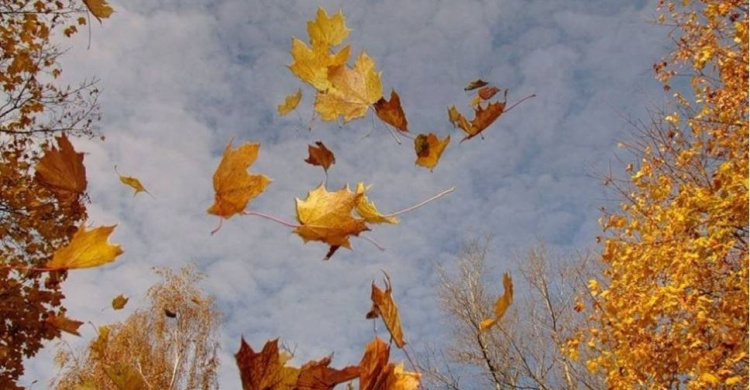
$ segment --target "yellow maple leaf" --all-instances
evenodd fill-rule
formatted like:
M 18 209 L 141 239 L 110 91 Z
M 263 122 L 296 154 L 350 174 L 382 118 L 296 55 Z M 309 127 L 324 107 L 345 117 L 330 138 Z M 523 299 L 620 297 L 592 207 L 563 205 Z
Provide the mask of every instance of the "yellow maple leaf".
M 444 150 L 450 142 L 450 136 L 446 136 L 442 141 L 433 132 L 428 134 L 419 134 L 414 141 L 414 146 L 417 157 L 415 164 L 428 168 L 432 170 L 437 164 Z
M 356 190 L 356 194 L 361 194 L 357 201 L 356 208 L 356 212 L 369 223 L 382 223 L 397 224 L 398 220 L 395 216 L 386 216 L 380 213 L 374 203 L 367 198 L 366 192 L 371 186 L 366 187 L 362 182 L 358 182 Z
M 332 84 L 329 78 L 329 68 L 333 68 L 344 65 L 348 60 L 350 53 L 350 47 L 346 46 L 335 54 L 330 54 L 328 47 L 322 46 L 314 46 L 310 48 L 302 41 L 296 38 L 292 38 L 292 44 L 291 53 L 293 60 L 288 66 L 291 72 L 303 81 L 308 83 L 319 91 L 324 92 L 331 88 Z
M 286 115 L 297 107 L 301 100 L 302 96 L 302 90 L 298 89 L 296 93 L 286 96 L 285 101 L 283 104 L 278 105 L 277 109 L 279 114 L 282 116 Z
M 385 274 L 385 290 L 381 290 L 373 281 L 372 286 L 371 299 L 373 304 L 369 312 L 367 313 L 366 318 L 371 319 L 381 317 L 398 348 L 402 348 L 407 343 L 404 339 L 401 322 L 397 306 L 392 295 L 392 288 L 388 274 Z
M 137 195 L 140 192 L 144 192 L 154 197 L 150 193 L 142 184 L 139 179 L 129 176 L 124 176 L 120 174 L 117 170 L 117 166 L 115 166 L 114 169 L 120 180 L 124 184 L 130 187 L 134 190 L 133 196 Z
M 95 267 L 114 261 L 116 257 L 123 253 L 119 245 L 109 243 L 108 238 L 117 225 L 111 226 L 103 226 L 87 231 L 84 227 L 80 227 L 76 232 L 68 245 L 57 250 L 54 254 L 52 259 L 45 265 L 45 269 L 52 270 L 73 269 Z
M 345 24 L 345 19 L 341 10 L 329 18 L 325 9 L 319 7 L 317 11 L 317 16 L 315 20 L 308 21 L 307 25 L 307 29 L 311 44 L 314 46 L 323 46 L 327 47 L 334 46 L 341 44 L 348 36 L 351 31 Z
M 215 191 L 215 203 L 207 209 L 208 213 L 229 219 L 233 215 L 243 211 L 250 199 L 254 198 L 264 191 L 271 180 L 267 176 L 247 173 L 248 167 L 257 159 L 260 144 L 247 142 L 232 150 L 232 140 L 227 145 L 221 161 L 213 177 L 213 184 Z
M 386 382 L 386 386 L 383 388 L 390 390 L 417 390 L 419 387 L 421 375 L 420 373 L 410 372 L 405 371 L 403 363 L 393 366 L 389 373 Z
M 108 18 L 114 11 L 112 7 L 104 0 L 83 0 L 84 3 L 89 10 L 97 19 L 101 24 L 101 18 Z
M 513 285 L 512 280 L 509 274 L 505 273 L 503 276 L 504 293 L 496 300 L 494 311 L 494 318 L 481 320 L 480 329 L 482 331 L 486 331 L 496 324 L 504 315 L 513 300 Z
M 344 123 L 364 116 L 369 106 L 377 102 L 382 96 L 382 87 L 379 73 L 375 70 L 375 61 L 364 52 L 357 57 L 353 70 L 345 65 L 331 67 L 327 73 L 332 86 L 327 92 L 319 92 L 316 97 L 315 106 L 315 111 L 319 113 L 324 121 L 336 121 L 339 116 L 343 116 Z
M 315 189 L 308 192 L 308 197 L 304 200 L 296 199 L 297 218 L 301 225 L 293 231 L 300 236 L 304 242 L 313 241 L 319 241 L 329 244 L 331 247 L 325 259 L 329 259 L 339 247 L 351 248 L 349 240 L 350 235 L 358 236 L 362 231 L 369 230 L 364 219 L 352 217 L 352 212 L 362 194 L 353 193 L 347 186 L 335 192 L 328 192 L 322 184 Z

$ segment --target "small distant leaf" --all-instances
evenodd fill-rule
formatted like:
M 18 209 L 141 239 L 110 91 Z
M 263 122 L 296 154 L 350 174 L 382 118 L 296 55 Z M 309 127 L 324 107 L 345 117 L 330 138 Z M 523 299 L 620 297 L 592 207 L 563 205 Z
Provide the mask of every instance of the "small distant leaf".
M 175 318 L 177 317 L 177 313 L 167 308 L 164 308 L 164 313 L 166 317 L 171 318 Z
M 392 295 L 392 288 L 388 274 L 384 272 L 385 276 L 384 282 L 385 284 L 385 290 L 379 289 L 377 285 L 373 282 L 372 287 L 371 299 L 373 304 L 369 312 L 367 313 L 366 318 L 370 319 L 380 317 L 382 318 L 394 341 L 399 348 L 403 348 L 405 344 L 401 322 L 399 315 L 397 306 Z
M 70 319 L 62 315 L 58 316 L 53 314 L 45 319 L 48 324 L 62 331 L 78 336 L 80 336 L 78 329 L 83 323 L 83 322 Z
M 112 7 L 104 0 L 83 0 L 84 3 L 89 10 L 97 19 L 101 23 L 101 18 L 108 18 L 114 11 Z
M 470 91 L 484 86 L 488 84 L 489 83 L 480 79 L 476 79 L 468 83 L 466 87 L 463 89 L 466 91 Z
M 115 171 L 118 175 L 121 182 L 126 185 L 134 189 L 133 197 L 140 192 L 144 192 L 150 194 L 148 191 L 137 178 L 129 176 L 125 176 L 121 175 L 117 171 L 117 166 L 115 166 Z
M 84 227 L 80 227 L 76 232 L 68 245 L 55 251 L 52 259 L 44 267 L 50 270 L 57 270 L 96 267 L 114 261 L 116 257 L 123 253 L 119 245 L 113 245 L 108 242 L 109 236 L 117 225 L 111 226 L 103 226 L 87 231 Z
M 488 100 L 493 97 L 496 93 L 500 91 L 500 89 L 494 86 L 488 86 L 481 88 L 478 92 L 477 96 L 478 96 L 483 100 Z
M 391 125 L 397 129 L 404 132 L 408 132 L 408 125 L 406 117 L 401 104 L 399 95 L 392 89 L 390 101 L 387 100 L 383 97 L 378 100 L 374 105 L 377 116 L 384 122 Z
M 320 141 L 316 141 L 315 144 L 317 146 L 309 145 L 308 147 L 309 157 L 306 159 L 304 161 L 312 165 L 317 166 L 322 166 L 326 173 L 329 167 L 336 162 L 334 154 Z
M 247 142 L 232 150 L 232 140 L 227 145 L 222 159 L 213 176 L 213 184 L 215 192 L 215 203 L 207 209 L 208 213 L 227 219 L 238 213 L 242 212 L 246 207 L 248 202 L 262 193 L 271 181 L 267 176 L 248 173 L 248 168 L 257 159 L 260 144 Z
M 469 104 L 471 106 L 478 106 L 481 102 L 482 100 L 480 96 L 479 95 L 475 95 L 477 96 L 474 96 Z
M 450 136 L 446 136 L 446 139 L 440 140 L 433 132 L 428 134 L 419 134 L 414 141 L 414 146 L 417 157 L 415 164 L 431 169 L 434 169 L 438 162 L 444 150 L 450 142 Z
M 120 294 L 112 300 L 112 306 L 114 310 L 120 310 L 124 308 L 128 302 L 129 298 L 124 296 L 123 294 Z
M 277 109 L 279 114 L 282 116 L 286 115 L 297 107 L 301 100 L 302 96 L 302 90 L 298 89 L 296 93 L 286 96 L 285 101 L 283 104 L 278 105 Z
M 482 331 L 486 331 L 496 324 L 504 315 L 508 308 L 511 304 L 513 299 L 513 285 L 512 280 L 509 274 L 505 273 L 503 276 L 504 293 L 497 300 L 495 304 L 494 314 L 494 318 L 481 320 L 480 329 Z

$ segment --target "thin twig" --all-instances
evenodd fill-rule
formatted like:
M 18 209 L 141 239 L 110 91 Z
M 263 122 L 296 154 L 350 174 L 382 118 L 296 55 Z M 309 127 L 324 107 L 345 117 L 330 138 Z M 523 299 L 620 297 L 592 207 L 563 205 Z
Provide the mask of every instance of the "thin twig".
M 297 228 L 301 226 L 302 225 L 290 223 L 280 219 L 277 217 L 262 213 L 255 211 L 243 211 L 242 214 L 248 216 L 258 216 L 263 218 L 268 219 L 290 228 Z
M 385 218 L 397 216 L 404 213 L 411 211 L 420 207 L 449 193 L 453 192 L 455 189 L 455 187 L 451 187 L 451 188 L 440 193 L 426 200 L 408 208 L 386 215 L 384 215 Z

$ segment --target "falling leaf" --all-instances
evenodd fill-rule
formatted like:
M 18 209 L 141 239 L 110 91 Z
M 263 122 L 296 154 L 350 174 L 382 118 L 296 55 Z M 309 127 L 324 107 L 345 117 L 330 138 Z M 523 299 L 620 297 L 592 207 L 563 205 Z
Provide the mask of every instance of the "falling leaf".
M 137 178 L 129 176 L 125 176 L 121 175 L 117 171 L 117 166 L 115 166 L 115 171 L 118 175 L 121 182 L 126 185 L 134 189 L 133 197 L 140 192 L 144 192 L 150 194 L 148 191 Z
M 403 332 L 397 306 L 392 296 L 392 288 L 388 274 L 384 272 L 385 276 L 384 282 L 385 284 L 385 290 L 380 289 L 373 281 L 372 286 L 371 299 L 373 303 L 372 307 L 365 317 L 371 319 L 381 317 L 384 322 L 394 341 L 399 348 L 403 348 L 406 343 L 404 340 Z
M 498 87 L 492 86 L 488 86 L 481 88 L 478 92 L 477 96 L 478 96 L 483 100 L 488 100 L 493 97 L 496 93 L 500 91 Z
M 504 315 L 513 300 L 513 285 L 512 280 L 509 274 L 505 273 L 503 276 L 504 293 L 497 300 L 495 304 L 494 314 L 494 318 L 481 320 L 480 331 L 486 331 L 496 324 Z
M 433 133 L 426 134 L 419 134 L 414 141 L 414 146 L 417 157 L 415 164 L 431 169 L 434 169 L 438 162 L 444 150 L 450 142 L 450 136 L 446 136 L 442 141 Z
M 337 384 L 353 380 L 359 376 L 359 366 L 348 366 L 341 370 L 330 368 L 331 358 L 326 357 L 318 361 L 312 361 L 303 365 L 300 369 L 296 384 L 295 390 L 332 390 Z
M 243 390 L 272 390 L 293 389 L 296 385 L 299 372 L 296 368 L 283 366 L 286 359 L 280 355 L 278 347 L 278 339 L 273 340 L 266 342 L 261 352 L 256 353 L 248 343 L 242 337 L 240 349 L 235 355 L 236 363 L 239 369 Z
M 230 141 L 225 150 L 223 157 L 213 177 L 213 182 L 215 193 L 215 203 L 206 211 L 210 214 L 216 215 L 227 219 L 234 215 L 243 211 L 250 199 L 254 198 L 264 191 L 271 181 L 267 176 L 248 173 L 248 167 L 257 159 L 260 143 L 244 143 L 236 149 L 232 150 L 232 141 Z
M 458 124 L 460 119 L 464 116 L 457 110 L 455 106 L 452 106 L 448 108 L 449 120 L 455 128 Z
M 57 270 L 96 267 L 114 261 L 116 257 L 123 253 L 119 245 L 110 244 L 108 241 L 109 236 L 117 225 L 112 226 L 103 226 L 87 231 L 84 227 L 80 227 L 76 232 L 68 245 L 57 250 L 54 254 L 52 259 L 44 267 L 49 270 Z
M 117 363 L 110 365 L 106 364 L 102 365 L 107 376 L 112 382 L 118 390 L 145 390 L 151 388 L 145 381 L 141 373 L 133 366 L 127 363 Z
M 487 85 L 488 83 L 487 82 L 480 79 L 476 79 L 468 83 L 466 87 L 463 89 L 466 91 L 470 91 Z
M 366 114 L 368 107 L 378 101 L 382 96 L 382 87 L 379 74 L 375 69 L 375 62 L 363 51 L 356 60 L 353 69 L 343 65 L 329 68 L 328 74 L 332 87 L 326 92 L 318 92 L 315 103 L 315 109 L 324 121 L 335 121 L 342 115 L 345 122 L 362 117 Z
M 57 329 L 77 336 L 81 336 L 77 329 L 84 323 L 83 322 L 74 320 L 67 318 L 64 314 L 59 316 L 52 314 L 45 319 L 45 322 Z
M 112 7 L 104 0 L 83 0 L 84 3 L 89 10 L 97 19 L 101 24 L 101 18 L 108 18 L 114 11 Z
M 453 105 L 449 110 L 449 118 L 452 124 L 462 129 L 467 135 L 462 141 L 462 142 L 479 134 L 495 121 L 503 112 L 507 103 L 503 101 L 501 102 L 494 102 L 490 103 L 484 108 L 479 105 L 474 108 L 475 114 L 475 118 L 469 123 L 464 116 L 457 111 Z
M 277 109 L 279 114 L 283 116 L 294 110 L 300 102 L 302 97 L 302 90 L 298 89 L 296 93 L 286 96 L 285 101 L 283 104 L 278 105 Z
M 83 162 L 83 153 L 77 153 L 66 136 L 64 135 L 57 137 L 59 149 L 53 147 L 45 150 L 43 155 L 39 160 L 35 167 L 36 173 L 34 178 L 54 193 L 56 197 L 65 203 L 69 204 L 77 200 L 79 196 L 86 190 L 87 185 L 85 169 Z
M 351 248 L 348 237 L 352 235 L 356 236 L 363 231 L 369 230 L 363 219 L 353 217 L 352 213 L 362 195 L 353 193 L 347 186 L 336 192 L 328 192 L 322 184 L 315 189 L 308 192 L 308 197 L 304 200 L 296 199 L 297 218 L 301 225 L 294 230 L 305 242 L 312 241 L 320 241 L 328 244 L 332 247 L 325 259 L 330 258 L 338 247 Z
M 404 132 L 408 132 L 408 126 L 405 114 L 402 108 L 399 95 L 392 89 L 390 101 L 386 100 L 382 96 L 374 105 L 376 115 L 384 122 L 391 125 L 397 129 Z
M 303 81 L 308 83 L 314 87 L 320 92 L 324 92 L 332 88 L 332 84 L 329 78 L 329 68 L 333 68 L 347 64 L 350 53 L 350 49 L 347 45 L 336 54 L 330 54 L 327 47 L 315 46 L 311 48 L 299 39 L 293 38 L 292 43 L 291 53 L 293 60 L 288 66 L 291 72 Z
M 335 157 L 333 153 L 320 141 L 315 141 L 316 146 L 308 145 L 309 158 L 305 159 L 304 161 L 312 165 L 317 166 L 322 166 L 325 172 L 327 172 L 327 169 L 333 164 L 335 164 Z
M 390 371 L 384 389 L 393 390 L 417 390 L 419 387 L 421 374 L 417 373 L 404 371 L 403 363 L 394 366 Z
M 378 390 L 383 389 L 387 378 L 389 369 L 388 364 L 390 349 L 388 345 L 377 337 L 367 345 L 363 356 L 359 364 L 360 370 L 359 382 L 360 390 Z
M 120 294 L 112 300 L 112 308 L 115 310 L 119 310 L 123 309 L 130 299 L 122 294 Z
M 361 195 L 358 199 L 356 207 L 356 212 L 368 223 L 382 223 L 397 224 L 398 220 L 395 216 L 386 216 L 380 213 L 374 203 L 367 198 L 366 192 L 371 186 L 365 187 L 364 183 L 357 183 L 356 194 Z
M 325 9 L 319 7 L 317 11 L 317 16 L 315 20 L 308 21 L 307 25 L 307 29 L 311 44 L 314 46 L 322 46 L 326 47 L 339 45 L 346 39 L 351 31 L 345 24 L 345 19 L 341 10 L 329 18 Z

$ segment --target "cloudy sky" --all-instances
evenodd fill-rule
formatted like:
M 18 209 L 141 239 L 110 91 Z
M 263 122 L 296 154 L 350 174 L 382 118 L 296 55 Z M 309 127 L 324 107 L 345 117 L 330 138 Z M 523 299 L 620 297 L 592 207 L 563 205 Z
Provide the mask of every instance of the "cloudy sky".
M 620 173 L 615 144 L 633 131 L 626 119 L 644 117 L 646 108 L 664 101 L 650 67 L 665 50 L 667 31 L 653 24 L 655 4 L 641 1 L 563 1 L 525 0 L 402 1 L 130 0 L 110 0 L 116 12 L 102 24 L 93 22 L 90 39 L 86 31 L 62 44 L 70 48 L 63 61 L 65 80 L 73 84 L 90 77 L 100 78 L 103 141 L 75 139 L 74 146 L 85 153 L 91 201 L 90 222 L 95 225 L 119 224 L 111 239 L 126 251 L 115 263 L 96 269 L 72 272 L 65 287 L 70 316 L 100 325 L 120 320 L 144 301 L 145 290 L 157 280 L 151 266 L 179 267 L 193 260 L 206 275 L 205 292 L 215 295 L 226 318 L 222 331 L 220 385 L 228 389 L 239 388 L 239 376 L 233 359 L 241 334 L 255 347 L 274 337 L 296 347 L 297 363 L 335 353 L 334 366 L 358 363 L 364 344 L 373 337 L 373 324 L 363 317 L 370 307 L 370 282 L 381 279 L 381 269 L 390 273 L 408 341 L 415 345 L 439 341 L 446 328 L 436 304 L 434 265 L 451 260 L 466 237 L 493 232 L 491 266 L 499 272 L 516 268 L 507 254 L 541 240 L 555 251 L 595 247 L 598 207 L 610 204 L 596 172 L 610 169 Z M 403 209 L 455 185 L 456 192 L 403 216 L 399 225 L 376 226 L 366 234 L 387 248 L 383 252 L 364 239 L 353 238 L 353 251 L 342 249 L 329 261 L 321 261 L 328 248 L 321 243 L 304 243 L 286 227 L 255 217 L 234 217 L 216 235 L 209 234 L 219 219 L 204 213 L 213 200 L 212 176 L 226 143 L 261 142 L 260 156 L 251 169 L 275 180 L 248 208 L 294 221 L 294 202 L 325 179 L 322 169 L 305 164 L 307 145 L 321 139 L 336 155 L 337 162 L 329 171 L 329 189 L 360 181 L 374 185 L 368 195 L 384 213 Z M 434 172 L 417 166 L 410 139 L 399 146 L 381 123 L 368 117 L 344 125 L 315 121 L 308 131 L 314 92 L 289 72 L 291 36 L 307 40 L 306 21 L 313 18 L 319 5 L 333 13 L 341 8 L 352 31 L 348 40 L 355 54 L 365 49 L 375 60 L 386 92 L 398 90 L 412 131 L 451 135 L 452 141 Z M 478 77 L 508 89 L 510 103 L 531 94 L 538 96 L 515 108 L 478 137 L 458 145 L 463 135 L 449 124 L 445 108 L 454 104 L 468 114 L 470 97 L 462 87 Z M 30 361 L 22 384 L 45 383 L 56 374 L 51 347 Z M 138 177 L 155 197 L 132 196 L 112 170 L 115 164 L 123 174 Z M 300 86 L 305 97 L 295 113 L 279 118 L 275 107 Z M 102 310 L 121 292 L 133 298 L 124 311 Z M 82 345 L 94 335 L 93 327 L 84 327 L 83 338 L 64 337 L 73 346 Z

